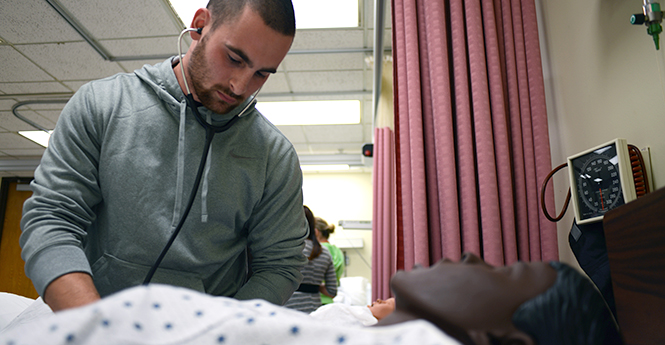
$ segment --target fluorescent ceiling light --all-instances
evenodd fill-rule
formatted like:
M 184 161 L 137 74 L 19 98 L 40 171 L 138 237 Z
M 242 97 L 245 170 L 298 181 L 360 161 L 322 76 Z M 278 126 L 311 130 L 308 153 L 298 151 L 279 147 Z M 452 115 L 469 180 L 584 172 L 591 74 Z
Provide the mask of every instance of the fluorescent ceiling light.
M 261 102 L 257 103 L 256 108 L 271 122 L 275 125 L 323 125 L 346 124 L 360 124 L 360 101 L 356 100 L 344 100 L 342 101 L 305 101 L 283 102 Z
M 350 168 L 351 167 L 347 164 L 331 164 L 327 165 L 301 165 L 301 169 L 303 172 L 310 171 L 308 172 L 317 171 L 338 171 L 349 170 Z
M 18 133 L 22 136 L 44 147 L 48 147 L 48 142 L 52 131 L 47 131 L 49 132 L 38 130 L 36 131 L 19 131 Z
M 359 27 L 359 0 L 292 0 L 296 18 L 296 25 L 298 29 L 331 28 Z
M 358 0 L 292 0 L 295 12 L 297 29 L 328 28 L 359 27 L 359 5 Z M 209 0 L 170 0 L 171 5 L 182 21 L 185 27 L 190 27 L 194 15 L 199 8 L 205 8 Z

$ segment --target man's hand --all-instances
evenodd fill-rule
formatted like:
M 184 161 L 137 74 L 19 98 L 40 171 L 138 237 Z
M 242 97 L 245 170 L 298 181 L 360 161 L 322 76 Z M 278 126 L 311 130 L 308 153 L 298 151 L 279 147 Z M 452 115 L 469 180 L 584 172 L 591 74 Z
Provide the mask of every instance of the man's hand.
M 43 298 L 44 302 L 55 312 L 66 309 L 82 306 L 96 301 L 101 298 L 94 285 L 92 278 L 89 274 L 80 272 L 74 272 L 59 277 L 50 283 L 45 290 Z

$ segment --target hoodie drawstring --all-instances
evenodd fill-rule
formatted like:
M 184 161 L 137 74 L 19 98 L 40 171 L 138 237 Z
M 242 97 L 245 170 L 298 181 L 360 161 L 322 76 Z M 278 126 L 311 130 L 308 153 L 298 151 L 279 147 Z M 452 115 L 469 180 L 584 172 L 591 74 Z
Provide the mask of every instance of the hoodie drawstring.
M 202 204 L 201 209 L 201 222 L 206 223 L 208 218 L 207 205 L 208 183 L 208 177 L 210 169 L 211 163 L 212 150 L 214 149 L 210 146 L 207 157 L 206 162 L 202 184 L 201 199 Z M 207 122 L 211 124 L 211 116 L 209 112 L 207 115 Z
M 180 117 L 178 141 L 177 164 L 176 189 L 175 194 L 175 201 L 172 227 L 176 226 L 179 220 L 181 213 L 183 195 L 185 155 L 185 136 L 186 114 L 187 106 L 185 101 L 183 100 L 180 106 Z
M 185 102 L 183 101 L 180 108 L 180 118 L 178 142 L 176 188 L 174 211 L 172 225 L 174 228 L 180 220 L 183 199 L 184 179 L 185 153 L 185 123 L 187 106 Z M 210 147 L 207 156 L 201 189 L 201 222 L 206 223 L 208 219 L 207 204 L 208 184 L 208 178 L 211 165 L 212 147 Z M 211 119 L 211 115 L 207 113 L 207 120 L 210 124 Z

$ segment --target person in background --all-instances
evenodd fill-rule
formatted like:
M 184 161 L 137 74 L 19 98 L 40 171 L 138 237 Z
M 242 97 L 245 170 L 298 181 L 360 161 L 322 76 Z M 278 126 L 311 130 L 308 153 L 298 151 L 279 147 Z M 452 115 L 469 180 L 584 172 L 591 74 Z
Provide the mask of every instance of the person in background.
M 304 206 L 305 215 L 308 221 L 310 230 L 308 239 L 305 242 L 305 246 L 303 253 L 308 259 L 307 265 L 302 268 L 301 272 L 303 279 L 299 287 L 293 294 L 291 298 L 286 302 L 285 307 L 298 310 L 307 313 L 311 313 L 321 306 L 321 299 L 319 293 L 323 290 L 325 295 L 333 297 L 337 294 L 337 281 L 331 255 L 327 248 L 322 246 L 317 239 L 315 228 L 315 219 L 311 210 L 306 206 Z M 325 285 L 321 285 L 325 280 Z
M 80 306 L 129 287 L 149 282 L 180 286 L 214 295 L 246 299 L 261 298 L 276 304 L 283 304 L 300 284 L 300 269 L 307 263 L 302 254 L 308 227 L 303 213 L 302 178 L 297 152 L 285 136 L 254 108 L 254 96 L 271 74 L 275 73 L 291 46 L 296 32 L 294 10 L 290 0 L 210 0 L 206 8 L 198 8 L 191 23 L 191 43 L 184 57 L 175 56 L 155 65 L 146 65 L 132 73 L 123 73 L 83 85 L 64 107 L 31 185 L 33 196 L 24 203 L 20 240 L 26 273 L 45 302 L 55 311 Z M 178 227 L 182 228 L 159 266 L 155 264 Z M 151 281 L 148 273 L 157 266 Z
M 330 234 L 334 233 L 335 228 L 335 224 L 329 224 L 323 219 L 319 217 L 315 217 L 315 225 L 316 237 L 319 242 L 330 251 L 330 252 L 335 270 L 337 281 L 337 286 L 340 287 L 340 279 L 344 273 L 345 268 L 344 255 L 342 251 L 338 247 L 331 243 L 329 241 Z M 323 305 L 333 303 L 333 297 L 325 293 L 325 289 L 322 289 L 321 294 L 321 301 Z

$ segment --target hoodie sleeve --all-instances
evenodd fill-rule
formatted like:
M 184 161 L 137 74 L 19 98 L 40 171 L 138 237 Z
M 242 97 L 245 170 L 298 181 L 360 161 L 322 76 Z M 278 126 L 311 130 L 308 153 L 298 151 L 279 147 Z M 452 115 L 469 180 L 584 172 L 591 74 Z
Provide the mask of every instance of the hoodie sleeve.
M 307 260 L 302 253 L 304 242 L 308 235 L 308 228 L 303 208 L 302 185 L 302 175 L 295 151 L 288 142 L 289 149 L 280 156 L 272 157 L 273 162 L 267 172 L 264 193 L 260 202 L 254 210 L 249 226 L 249 248 L 252 259 L 251 264 L 252 275 L 249 280 L 238 292 L 235 297 L 239 299 L 261 298 L 282 306 L 290 297 L 302 280 L 301 268 L 306 265 Z
M 101 201 L 97 170 L 99 155 L 99 127 L 93 106 L 94 102 L 90 84 L 86 84 L 76 93 L 63 109 L 40 164 L 31 183 L 33 194 L 25 203 L 21 222 L 22 234 L 20 239 L 26 274 L 32 281 L 38 293 L 42 296 L 47 285 L 52 281 L 62 275 L 73 272 L 84 272 L 91 273 L 90 266 L 82 248 L 86 237 L 86 229 L 96 217 L 92 207 Z

